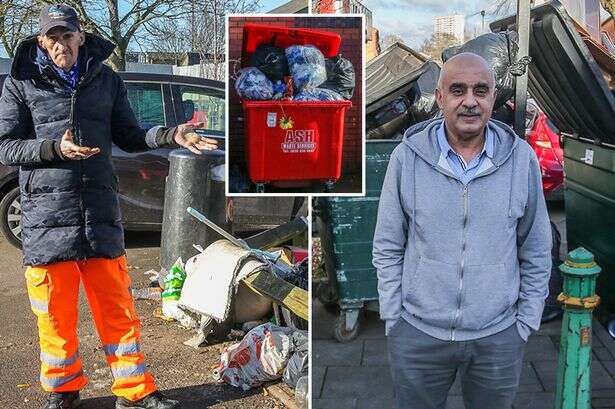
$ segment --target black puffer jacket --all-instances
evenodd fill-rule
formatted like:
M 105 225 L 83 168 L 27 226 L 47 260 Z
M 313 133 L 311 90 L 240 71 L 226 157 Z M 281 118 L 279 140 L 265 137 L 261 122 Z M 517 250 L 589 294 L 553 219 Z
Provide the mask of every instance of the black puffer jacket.
M 40 66 L 36 61 L 36 36 L 30 37 L 22 42 L 17 50 L 10 77 L 6 79 L 0 103 L 0 161 L 7 165 L 20 165 L 19 181 L 21 193 L 23 250 L 25 265 L 40 265 L 67 260 L 81 260 L 94 257 L 113 258 L 125 253 L 117 189 L 117 180 L 111 162 L 112 143 L 130 153 L 156 147 L 156 138 L 163 130 L 155 128 L 146 134 L 140 127 L 129 105 L 125 86 L 119 76 L 109 67 L 102 63 L 112 52 L 113 44 L 99 37 L 87 33 L 85 44 L 80 48 L 82 77 L 75 91 L 67 90 L 52 66 Z M 50 140 L 60 140 L 67 128 L 72 128 L 75 141 L 79 145 L 100 148 L 101 152 L 85 160 L 63 160 L 49 148 L 55 145 Z

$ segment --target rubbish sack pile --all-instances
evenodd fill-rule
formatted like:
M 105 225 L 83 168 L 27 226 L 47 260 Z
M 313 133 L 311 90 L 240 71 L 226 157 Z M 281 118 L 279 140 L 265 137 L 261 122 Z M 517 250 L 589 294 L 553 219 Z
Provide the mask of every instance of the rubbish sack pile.
M 422 71 L 420 75 L 411 81 L 411 85 L 407 91 L 399 92 L 393 92 L 384 99 L 390 100 L 379 108 L 371 112 L 368 106 L 366 117 L 366 139 L 401 139 L 405 130 L 417 123 L 434 118 L 440 113 L 435 98 L 435 92 L 441 68 L 434 61 L 428 61 L 418 69 Z M 402 78 L 399 83 L 399 90 L 409 86 L 409 81 Z
M 442 60 L 445 62 L 452 57 L 460 53 L 467 52 L 477 54 L 484 58 L 489 65 L 493 67 L 496 79 L 496 101 L 494 105 L 494 110 L 500 107 L 513 96 L 515 80 L 510 71 L 511 67 L 517 61 L 518 45 L 518 36 L 516 32 L 509 31 L 494 33 L 486 33 L 467 42 L 460 46 L 450 47 L 442 51 Z
M 249 60 L 250 67 L 241 69 L 235 82 L 235 90 L 241 98 L 247 100 L 284 100 L 307 101 L 338 101 L 352 98 L 355 86 L 355 73 L 351 62 L 340 55 L 325 59 L 321 51 L 313 45 L 291 45 L 284 50 L 273 46 L 260 44 Z
M 265 382 L 280 379 L 285 373 L 288 363 L 297 351 L 307 350 L 307 332 L 274 325 L 270 323 L 265 323 L 249 331 L 240 343 L 234 344 L 229 347 L 222 353 L 220 363 L 214 371 L 214 378 L 245 390 L 260 386 Z M 304 369 L 301 366 L 302 362 L 293 362 L 293 367 L 287 375 L 291 383 L 296 376 L 297 380 Z

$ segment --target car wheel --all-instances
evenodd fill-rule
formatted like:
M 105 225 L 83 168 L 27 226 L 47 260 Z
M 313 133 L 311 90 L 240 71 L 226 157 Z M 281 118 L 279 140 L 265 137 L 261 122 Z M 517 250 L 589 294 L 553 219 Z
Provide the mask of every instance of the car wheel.
M 0 230 L 10 244 L 18 248 L 22 248 L 21 235 L 21 215 L 20 190 L 18 186 L 12 189 L 4 196 L 0 202 Z

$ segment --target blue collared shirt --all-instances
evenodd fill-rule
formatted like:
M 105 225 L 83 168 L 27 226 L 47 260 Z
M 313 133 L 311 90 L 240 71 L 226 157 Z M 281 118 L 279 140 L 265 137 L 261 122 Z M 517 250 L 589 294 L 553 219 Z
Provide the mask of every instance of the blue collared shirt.
M 494 136 L 487 126 L 485 129 L 485 141 L 482 151 L 477 155 L 467 164 L 461 155 L 457 154 L 448 142 L 445 131 L 444 121 L 436 131 L 438 143 L 441 151 L 439 165 L 448 170 L 458 177 L 465 186 L 478 174 L 494 166 L 492 160 L 493 157 L 495 140 Z

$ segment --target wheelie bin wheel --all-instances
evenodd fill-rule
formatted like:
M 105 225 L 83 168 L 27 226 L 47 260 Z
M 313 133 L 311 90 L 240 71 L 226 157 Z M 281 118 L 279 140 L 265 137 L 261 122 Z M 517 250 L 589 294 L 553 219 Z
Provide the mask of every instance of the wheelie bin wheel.
M 335 186 L 335 181 L 329 181 L 331 180 L 324 182 L 324 187 L 325 193 L 332 193 Z
M 349 330 L 346 325 L 347 319 L 347 310 L 342 310 L 339 316 L 336 320 L 334 324 L 333 333 L 334 337 L 337 341 L 341 343 L 345 343 L 349 342 L 353 340 L 358 336 L 360 327 L 359 321 L 360 322 L 359 318 L 357 318 Z

